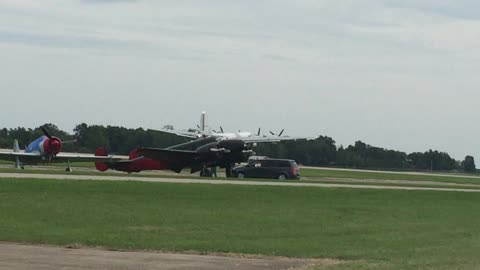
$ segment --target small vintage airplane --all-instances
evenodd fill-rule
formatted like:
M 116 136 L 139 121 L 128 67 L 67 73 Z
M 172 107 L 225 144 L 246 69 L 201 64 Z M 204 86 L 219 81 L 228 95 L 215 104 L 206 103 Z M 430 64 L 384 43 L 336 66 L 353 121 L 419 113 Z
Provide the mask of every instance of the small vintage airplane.
M 132 150 L 128 160 L 121 160 L 117 161 L 113 160 L 95 162 L 97 170 L 104 171 L 110 169 L 127 172 L 139 172 L 145 170 L 170 170 L 179 173 L 185 168 L 190 168 L 190 172 L 193 173 L 200 171 L 200 176 L 211 176 L 211 168 L 216 167 L 226 168 L 227 173 L 227 177 L 231 175 L 231 170 L 236 163 L 245 162 L 253 152 L 250 148 L 248 144 L 241 140 L 220 140 L 215 137 L 207 137 L 165 148 L 140 148 Z M 107 156 L 107 151 L 103 148 L 98 148 L 95 154 L 98 156 Z
M 15 140 L 13 150 L 11 151 L 0 151 L 0 160 L 10 160 L 15 162 L 15 167 L 24 169 L 24 165 L 34 165 L 42 163 L 48 164 L 54 162 L 67 162 L 67 166 L 66 171 L 72 171 L 70 164 L 70 162 L 79 161 L 120 160 L 128 157 L 114 156 L 105 156 L 99 157 L 92 154 L 61 152 L 63 144 L 75 142 L 75 140 L 71 141 L 63 141 L 59 138 L 51 135 L 44 127 L 40 127 L 44 135 L 29 144 L 25 150 L 20 150 L 17 139 Z

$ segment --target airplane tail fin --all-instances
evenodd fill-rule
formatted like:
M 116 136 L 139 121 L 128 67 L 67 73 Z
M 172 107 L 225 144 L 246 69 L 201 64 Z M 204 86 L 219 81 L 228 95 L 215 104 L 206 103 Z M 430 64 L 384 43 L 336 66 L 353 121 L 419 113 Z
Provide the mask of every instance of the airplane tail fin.
M 16 152 L 20 152 L 19 144 L 17 139 L 15 139 L 14 142 L 13 147 L 13 151 Z
M 206 120 L 206 112 L 204 111 L 202 111 L 200 121 L 200 130 L 203 134 L 205 132 Z
M 108 170 L 109 168 L 107 164 L 104 162 L 98 161 L 94 163 L 97 170 L 103 172 Z M 108 156 L 108 154 L 105 148 L 103 147 L 98 147 L 95 152 L 95 156 Z

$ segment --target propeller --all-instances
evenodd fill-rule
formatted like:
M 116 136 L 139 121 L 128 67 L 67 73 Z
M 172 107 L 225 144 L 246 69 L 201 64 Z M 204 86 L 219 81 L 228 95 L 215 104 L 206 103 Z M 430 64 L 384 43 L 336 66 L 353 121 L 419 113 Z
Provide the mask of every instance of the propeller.
M 257 134 L 257 136 L 260 136 L 261 130 L 261 128 L 259 128 Z
M 40 128 L 45 135 L 50 139 L 53 137 L 49 134 L 49 132 L 45 129 L 46 128 L 42 126 L 41 128 L 40 126 Z
M 77 139 L 64 142 L 59 138 L 51 135 L 46 129 L 46 128 L 42 126 L 40 128 L 44 134 L 48 139 L 46 139 L 46 145 L 44 145 L 45 150 L 47 153 L 47 157 L 48 163 L 51 163 L 52 159 L 61 151 L 63 143 L 72 143 L 77 142 Z
M 222 126 L 218 127 L 220 128 L 220 132 L 219 132 L 216 130 L 211 130 L 215 133 L 224 133 L 223 127 Z
M 270 134 L 274 136 L 279 136 L 279 137 L 283 135 L 281 134 L 283 134 L 285 129 L 282 129 L 278 135 L 274 133 L 271 131 L 269 131 Z

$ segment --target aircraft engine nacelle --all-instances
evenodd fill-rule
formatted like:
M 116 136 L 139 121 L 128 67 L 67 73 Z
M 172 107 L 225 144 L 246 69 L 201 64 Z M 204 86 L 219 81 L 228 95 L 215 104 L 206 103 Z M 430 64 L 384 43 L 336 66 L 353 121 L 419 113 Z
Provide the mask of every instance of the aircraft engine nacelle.
M 226 149 L 230 151 L 231 152 L 240 152 L 244 150 L 245 150 L 245 142 L 241 140 L 223 140 L 218 143 L 218 148 L 222 149 Z

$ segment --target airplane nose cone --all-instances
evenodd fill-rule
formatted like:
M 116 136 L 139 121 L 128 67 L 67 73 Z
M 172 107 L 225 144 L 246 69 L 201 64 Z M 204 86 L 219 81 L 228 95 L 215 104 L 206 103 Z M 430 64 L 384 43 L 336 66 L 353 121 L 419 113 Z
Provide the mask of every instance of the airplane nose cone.
M 53 139 L 50 143 L 51 148 L 51 152 L 54 154 L 58 154 L 61 150 L 62 144 L 60 140 L 58 139 Z

